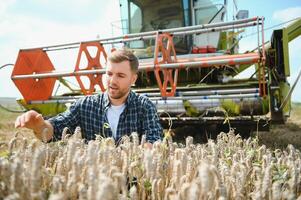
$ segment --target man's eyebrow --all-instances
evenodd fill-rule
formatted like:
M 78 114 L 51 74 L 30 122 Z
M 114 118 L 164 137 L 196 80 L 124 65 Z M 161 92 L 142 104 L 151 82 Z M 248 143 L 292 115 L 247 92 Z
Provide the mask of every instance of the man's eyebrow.
M 116 74 L 120 75 L 127 75 L 125 73 L 119 72 L 119 73 Z

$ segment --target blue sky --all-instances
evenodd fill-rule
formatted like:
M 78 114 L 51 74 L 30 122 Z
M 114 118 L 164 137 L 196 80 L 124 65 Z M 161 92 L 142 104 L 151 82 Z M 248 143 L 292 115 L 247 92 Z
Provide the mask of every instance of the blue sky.
M 50 45 L 77 41 L 90 40 L 111 36 L 112 32 L 110 23 L 119 19 L 119 0 L 64 0 L 1 0 L 0 7 L 0 66 L 7 63 L 14 63 L 17 57 L 19 49 L 31 47 Z M 294 18 L 301 16 L 301 0 L 289 0 L 285 1 L 279 0 L 236 0 L 239 8 L 249 10 L 249 16 L 265 16 L 265 27 L 270 27 L 288 20 Z M 12 68 L 8 67 L 0 71 L 0 96 L 15 97 L 22 97 L 10 79 Z M 300 37 L 290 44 L 290 54 L 291 74 L 290 81 L 295 80 L 298 72 L 301 68 L 301 61 L 300 57 L 301 47 L 301 37 Z M 75 59 L 76 54 L 74 51 L 72 55 L 52 53 L 55 58 L 54 65 L 64 67 L 63 69 L 73 69 L 74 63 L 65 59 L 67 55 Z M 242 50 L 252 50 L 255 46 L 250 37 L 242 41 L 240 45 Z M 301 82 L 299 82 L 293 94 L 293 101 L 301 101 Z M 266 31 L 265 38 L 269 39 L 272 31 Z M 234 6 L 229 6 L 229 12 Z M 232 20 L 232 15 L 227 17 Z

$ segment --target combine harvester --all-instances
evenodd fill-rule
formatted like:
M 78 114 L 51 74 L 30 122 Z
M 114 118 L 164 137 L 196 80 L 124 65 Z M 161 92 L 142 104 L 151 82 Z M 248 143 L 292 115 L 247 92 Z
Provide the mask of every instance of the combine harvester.
M 247 134 L 255 130 L 268 130 L 270 122 L 284 123 L 290 112 L 290 86 L 286 78 L 290 75 L 288 48 L 288 43 L 301 34 L 301 20 L 296 21 L 286 28 L 274 31 L 270 42 L 265 42 L 264 33 L 264 17 L 247 18 L 247 11 L 238 11 L 237 20 L 225 22 L 227 1 L 215 4 L 208 0 L 185 0 L 181 1 L 167 0 L 156 1 L 150 0 L 120 0 L 122 36 L 95 40 L 20 50 L 12 73 L 11 78 L 23 96 L 18 102 L 27 109 L 34 109 L 46 116 L 55 115 L 67 109 L 67 105 L 84 95 L 90 95 L 105 91 L 102 79 L 105 72 L 105 64 L 108 52 L 118 45 L 122 45 L 133 50 L 140 59 L 139 76 L 134 89 L 137 93 L 148 96 L 156 106 L 160 116 L 161 122 L 164 128 L 192 127 L 201 135 L 213 136 L 221 130 L 227 131 L 230 126 L 237 129 L 239 133 Z M 64 57 L 75 62 L 74 70 L 66 71 L 56 70 L 48 54 L 55 51 L 59 52 L 79 49 L 77 58 Z M 250 27 L 256 30 L 257 41 L 252 41 L 258 46 L 255 50 L 243 53 L 238 53 L 238 45 L 241 32 Z M 240 79 L 235 77 L 248 68 L 255 68 L 254 73 L 248 78 Z M 70 90 L 61 94 L 57 92 L 61 85 Z M 76 86 L 67 78 L 76 80 Z M 189 130 L 187 134 L 196 135 Z

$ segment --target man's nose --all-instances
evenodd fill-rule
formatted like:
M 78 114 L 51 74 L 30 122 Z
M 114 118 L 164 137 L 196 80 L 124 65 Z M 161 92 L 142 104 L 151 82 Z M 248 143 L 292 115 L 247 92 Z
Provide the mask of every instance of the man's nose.
M 110 84 L 116 84 L 117 83 L 117 79 L 116 75 L 112 75 L 110 78 Z

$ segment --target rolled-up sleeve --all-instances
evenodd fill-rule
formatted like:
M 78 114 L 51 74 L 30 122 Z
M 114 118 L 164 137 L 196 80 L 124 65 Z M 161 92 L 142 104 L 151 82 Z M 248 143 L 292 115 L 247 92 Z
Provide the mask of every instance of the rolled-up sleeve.
M 148 99 L 145 99 L 143 107 L 143 123 L 142 121 L 143 127 L 143 131 L 146 136 L 146 140 L 151 143 L 155 142 L 155 141 L 163 139 L 162 138 L 163 130 L 161 125 L 159 119 L 155 105 Z
M 76 126 L 78 126 L 80 119 L 80 109 L 82 101 L 83 100 L 78 100 L 78 101 L 72 104 L 68 110 L 56 116 L 49 119 L 48 120 L 52 125 L 54 129 L 54 133 L 53 140 L 51 141 L 56 141 L 61 139 L 63 130 L 66 126 L 68 128 L 70 133 L 74 133 Z

